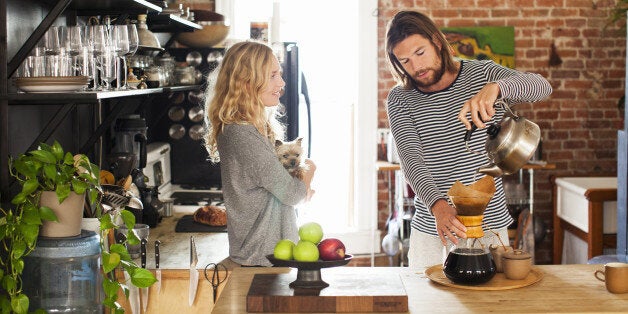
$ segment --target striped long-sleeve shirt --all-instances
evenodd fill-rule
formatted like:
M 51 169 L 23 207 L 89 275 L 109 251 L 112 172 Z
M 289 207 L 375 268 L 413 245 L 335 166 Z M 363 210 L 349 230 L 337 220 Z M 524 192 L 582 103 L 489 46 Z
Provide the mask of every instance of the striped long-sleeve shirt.
M 465 127 L 457 118 L 459 112 L 466 101 L 476 94 L 490 81 L 499 84 L 502 99 L 511 104 L 544 100 L 552 91 L 550 84 L 541 75 L 521 72 L 498 65 L 491 61 L 462 61 L 458 76 L 450 86 L 440 92 L 424 93 L 414 89 L 409 90 L 399 86 L 394 87 L 390 92 L 387 99 L 387 111 L 392 134 L 399 154 L 402 169 L 407 181 L 415 193 L 414 203 L 416 210 L 411 223 L 412 228 L 431 235 L 437 235 L 435 220 L 429 209 L 439 199 L 446 199 L 447 191 L 457 179 L 467 186 L 482 177 L 475 174 L 479 167 L 489 165 L 490 161 L 485 154 L 477 154 L 467 151 L 464 141 Z M 507 210 L 501 177 L 495 178 L 496 192 L 486 209 L 483 224 L 490 229 L 504 228 L 513 222 Z M 486 131 L 477 129 L 472 135 L 469 144 L 470 148 L 477 152 L 485 152 Z M 500 123 L 504 113 L 501 107 L 497 106 L 495 115 L 485 124 Z

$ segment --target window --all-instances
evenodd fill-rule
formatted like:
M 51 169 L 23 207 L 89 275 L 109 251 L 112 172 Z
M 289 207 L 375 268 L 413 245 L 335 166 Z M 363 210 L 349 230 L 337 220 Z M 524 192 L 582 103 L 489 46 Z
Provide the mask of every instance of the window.
M 316 1 L 288 0 L 216 0 L 216 11 L 226 16 L 232 24 L 230 38 L 247 39 L 250 34 L 250 22 L 273 21 L 273 9 L 279 8 L 279 35 L 281 41 L 297 42 L 299 49 L 300 67 L 306 78 L 311 103 L 312 119 L 312 159 L 317 166 L 313 187 L 316 191 L 313 200 L 299 208 L 299 222 L 316 221 L 322 224 L 327 237 L 337 237 L 345 242 L 348 252 L 356 254 L 379 252 L 379 234 L 377 230 L 377 174 L 375 169 L 376 153 L 377 102 L 377 0 L 320 0 Z

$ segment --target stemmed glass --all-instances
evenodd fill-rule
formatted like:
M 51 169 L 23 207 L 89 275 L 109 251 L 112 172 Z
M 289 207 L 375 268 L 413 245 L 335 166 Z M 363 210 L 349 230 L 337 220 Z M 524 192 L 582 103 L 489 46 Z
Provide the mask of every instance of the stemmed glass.
M 44 36 L 43 44 L 44 54 L 47 55 L 59 55 L 61 52 L 61 46 L 59 36 L 59 27 L 55 26 L 51 26 L 46 32 Z
M 94 61 L 92 65 L 93 86 L 92 90 L 97 90 L 99 85 L 98 79 L 98 75 L 96 69 L 97 67 L 100 68 L 100 56 L 106 53 L 107 45 L 107 33 L 105 25 L 88 25 L 86 28 L 86 35 L 88 51 Z
M 122 89 L 128 89 L 127 78 L 128 74 L 127 65 L 127 58 L 135 54 L 139 46 L 139 40 L 138 35 L 137 28 L 135 24 L 127 24 L 129 48 L 127 52 L 122 59 L 124 72 L 123 71 L 124 83 L 122 86 Z
M 112 90 L 111 83 L 112 81 L 117 78 L 117 71 L 118 67 L 117 65 L 118 55 L 111 45 L 105 52 L 97 57 L 97 62 L 100 72 L 100 77 L 102 81 L 103 85 L 101 90 Z
M 112 49 L 116 56 L 117 56 L 115 64 L 116 64 L 116 76 L 117 86 L 121 89 L 122 86 L 121 81 L 122 81 L 119 76 L 119 64 L 118 60 L 123 58 L 129 51 L 129 40 L 128 27 L 125 25 L 113 25 L 110 30 L 111 34 L 111 43 Z

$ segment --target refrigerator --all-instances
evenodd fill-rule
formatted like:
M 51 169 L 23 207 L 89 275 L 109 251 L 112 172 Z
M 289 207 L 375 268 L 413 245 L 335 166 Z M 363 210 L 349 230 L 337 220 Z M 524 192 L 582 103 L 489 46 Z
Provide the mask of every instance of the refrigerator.
M 312 132 L 309 95 L 305 76 L 301 70 L 299 60 L 299 48 L 296 42 L 285 42 L 278 48 L 282 51 L 275 51 L 280 63 L 283 71 L 283 78 L 285 82 L 284 93 L 280 99 L 284 112 L 280 120 L 286 127 L 286 140 L 290 141 L 303 136 L 304 150 L 309 158 L 312 147 Z

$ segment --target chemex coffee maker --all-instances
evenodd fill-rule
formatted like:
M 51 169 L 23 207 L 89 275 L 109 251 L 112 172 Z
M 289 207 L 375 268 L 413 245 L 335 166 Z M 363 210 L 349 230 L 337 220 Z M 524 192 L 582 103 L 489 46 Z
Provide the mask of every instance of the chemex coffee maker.
M 157 203 L 157 187 L 150 187 L 146 186 L 143 168 L 146 167 L 147 153 L 147 125 L 145 119 L 136 114 L 119 117 L 114 126 L 114 145 L 111 152 L 107 157 L 110 169 L 114 175 L 116 182 L 123 182 L 118 184 L 126 187 L 132 183 L 137 187 L 137 191 L 141 195 L 134 195 L 140 198 L 142 204 L 141 208 L 131 208 L 136 217 L 136 222 L 147 224 L 151 227 L 155 227 L 161 218 L 156 207 Z

